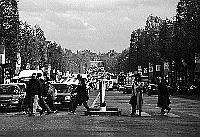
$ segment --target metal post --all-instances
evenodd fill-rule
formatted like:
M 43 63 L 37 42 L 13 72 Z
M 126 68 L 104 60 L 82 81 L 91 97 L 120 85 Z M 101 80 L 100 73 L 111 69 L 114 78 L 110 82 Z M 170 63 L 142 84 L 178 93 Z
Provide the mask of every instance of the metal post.
M 105 83 L 103 79 L 101 82 L 100 96 L 100 111 L 105 112 L 106 110 L 105 96 Z

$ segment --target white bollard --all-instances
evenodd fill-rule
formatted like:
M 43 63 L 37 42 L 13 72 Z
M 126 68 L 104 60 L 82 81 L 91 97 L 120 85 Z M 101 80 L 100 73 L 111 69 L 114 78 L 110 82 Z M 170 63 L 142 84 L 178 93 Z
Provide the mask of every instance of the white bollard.
M 105 112 L 106 110 L 105 97 L 105 89 L 106 89 L 105 85 L 105 81 L 103 79 L 101 82 L 101 88 L 100 93 L 101 91 L 100 96 L 100 111 Z

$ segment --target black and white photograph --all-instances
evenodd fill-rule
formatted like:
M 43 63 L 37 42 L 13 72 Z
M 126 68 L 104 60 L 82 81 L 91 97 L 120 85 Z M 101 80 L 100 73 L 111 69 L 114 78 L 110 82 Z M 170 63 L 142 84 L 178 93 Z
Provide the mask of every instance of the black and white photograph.
M 200 0 L 0 0 L 0 137 L 125 137 L 200 137 Z

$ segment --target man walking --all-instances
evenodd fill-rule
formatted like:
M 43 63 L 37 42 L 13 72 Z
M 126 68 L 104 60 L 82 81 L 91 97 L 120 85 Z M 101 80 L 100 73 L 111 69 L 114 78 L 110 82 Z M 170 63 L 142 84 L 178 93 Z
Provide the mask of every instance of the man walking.
M 39 74 L 37 75 L 37 79 L 41 88 L 40 89 L 38 93 L 39 97 L 39 104 L 41 105 L 42 109 L 42 111 L 40 111 L 40 115 L 44 114 L 44 113 L 46 110 L 48 115 L 49 114 L 53 113 L 50 108 L 45 101 L 46 97 L 47 99 L 48 89 L 44 88 L 46 87 L 44 79 L 41 78 L 41 76 L 43 75 Z
M 72 110 L 71 112 L 73 115 L 78 105 L 82 105 L 82 103 L 87 110 L 88 111 L 89 111 L 89 107 L 87 103 L 87 102 L 89 99 L 88 93 L 87 93 L 85 81 L 81 76 L 79 73 L 77 76 L 77 78 L 79 81 L 78 86 L 77 84 L 77 89 L 74 91 L 77 92 L 76 99 L 72 105 Z
M 36 114 L 36 110 L 38 109 L 42 109 L 41 108 L 38 103 L 39 99 L 39 92 L 41 92 L 42 88 L 40 83 L 36 78 L 36 73 L 33 73 L 30 80 L 29 79 L 29 83 L 27 85 L 26 94 L 27 92 L 26 96 L 27 104 L 30 110 L 29 115 L 32 116 L 30 115 L 34 115 Z

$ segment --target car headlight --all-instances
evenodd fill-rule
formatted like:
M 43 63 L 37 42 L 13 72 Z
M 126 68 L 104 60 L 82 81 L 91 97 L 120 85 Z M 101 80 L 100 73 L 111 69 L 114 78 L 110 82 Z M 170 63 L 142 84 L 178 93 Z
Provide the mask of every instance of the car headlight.
M 72 98 L 69 96 L 65 96 L 65 100 L 70 100 Z
M 19 99 L 17 99 L 14 98 L 10 100 L 12 101 L 10 102 L 17 103 L 19 102 Z

